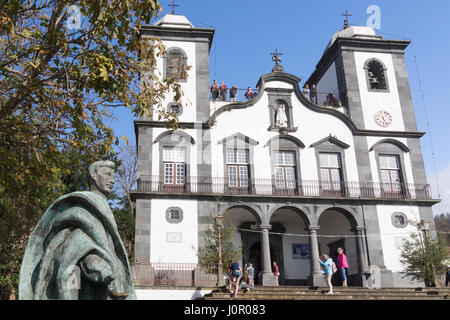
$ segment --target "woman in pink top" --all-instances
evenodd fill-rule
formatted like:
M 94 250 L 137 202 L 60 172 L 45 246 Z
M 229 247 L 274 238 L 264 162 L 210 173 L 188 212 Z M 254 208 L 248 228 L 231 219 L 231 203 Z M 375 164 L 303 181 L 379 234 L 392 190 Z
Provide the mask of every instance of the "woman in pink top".
M 337 251 L 338 255 L 337 260 L 337 267 L 340 271 L 341 277 L 343 282 L 342 285 L 343 287 L 347 287 L 347 278 L 346 271 L 348 268 L 348 264 L 346 256 L 344 253 L 342 248 L 338 248 Z

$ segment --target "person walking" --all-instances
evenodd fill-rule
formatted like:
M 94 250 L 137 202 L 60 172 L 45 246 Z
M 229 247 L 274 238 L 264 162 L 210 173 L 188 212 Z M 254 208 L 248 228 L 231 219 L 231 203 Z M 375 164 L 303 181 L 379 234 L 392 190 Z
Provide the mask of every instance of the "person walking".
M 338 254 L 337 259 L 337 267 L 340 273 L 339 273 L 341 277 L 343 287 L 347 287 L 347 273 L 348 265 L 347 258 L 342 248 L 338 248 L 337 251 Z
M 240 263 L 230 261 L 229 273 L 228 286 L 228 292 L 230 293 L 234 293 L 231 289 L 234 282 L 235 284 L 234 298 L 238 297 L 237 296 L 238 291 L 239 287 L 239 282 L 242 274 L 242 270 L 240 265 L 238 264 Z
M 273 275 L 275 276 L 276 286 L 278 286 L 278 281 L 280 273 L 276 261 L 273 261 Z
M 329 290 L 326 294 L 333 294 L 333 289 L 331 281 L 331 279 L 333 272 L 332 268 L 333 264 L 333 263 L 332 259 L 327 256 L 329 255 L 323 254 L 320 259 L 318 259 L 319 262 L 321 267 L 323 268 Z

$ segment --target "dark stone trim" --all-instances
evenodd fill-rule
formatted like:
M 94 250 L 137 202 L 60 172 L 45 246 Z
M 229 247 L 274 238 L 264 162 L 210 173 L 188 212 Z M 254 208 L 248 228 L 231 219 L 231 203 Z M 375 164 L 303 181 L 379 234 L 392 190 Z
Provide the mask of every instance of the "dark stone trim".
M 408 147 L 401 142 L 397 140 L 391 139 L 382 139 L 374 144 L 369 150 L 369 151 L 373 151 L 375 149 L 381 144 L 385 143 L 394 145 L 404 152 L 408 152 L 410 151 Z
M 341 182 L 347 181 L 346 164 L 345 157 L 345 153 L 344 149 L 346 148 L 338 145 L 331 142 L 327 139 L 321 139 L 325 141 L 315 144 L 315 146 L 311 145 L 315 150 L 316 162 L 318 178 L 319 182 L 320 180 L 320 185 L 322 185 L 321 179 L 320 168 L 320 153 L 335 153 L 339 154 L 340 158 L 341 170 L 340 169 L 341 178 Z
M 405 171 L 405 166 L 404 155 L 403 156 L 404 151 L 396 145 L 388 143 L 379 143 L 373 150 L 375 153 L 376 162 L 378 170 L 378 175 L 379 183 L 382 183 L 381 175 L 380 162 L 379 158 L 384 155 L 389 156 L 397 156 L 400 162 L 400 169 L 399 167 L 401 181 L 399 182 L 402 184 L 406 184 L 408 183 Z
M 181 136 L 191 143 L 191 144 L 195 144 L 195 141 L 193 137 L 192 137 L 188 134 L 182 131 L 174 130 L 168 130 L 170 131 L 166 131 L 158 135 L 158 137 L 156 137 L 153 143 L 161 142 L 159 141 L 167 136 Z
M 330 135 L 330 136 L 324 138 L 310 145 L 310 147 L 316 147 L 326 142 L 332 143 L 333 144 L 341 148 L 346 149 L 350 147 L 351 146 L 342 141 Z
M 168 47 L 166 53 L 162 58 L 163 60 L 163 79 L 166 80 L 167 78 L 167 57 L 170 53 L 172 51 L 180 51 L 183 56 L 183 65 L 186 66 L 188 65 L 188 58 L 186 53 L 182 48 L 178 47 Z M 188 81 L 187 77 L 185 78 L 175 79 L 176 82 L 184 83 Z
M 247 144 L 253 145 L 257 145 L 260 143 L 239 132 L 235 134 L 234 134 L 219 141 L 218 140 L 218 144 L 222 144 L 223 143 L 227 144 L 230 140 L 240 140 L 246 143 Z
M 166 124 L 165 122 L 161 121 L 139 120 L 134 120 L 135 131 L 136 133 L 136 128 L 143 126 L 157 128 L 165 128 L 169 129 Z M 210 127 L 211 126 L 207 123 L 199 122 L 178 122 L 178 128 L 183 129 L 209 129 Z
M 372 57 L 365 61 L 363 69 L 365 70 L 365 74 L 367 87 L 368 92 L 390 93 L 389 87 L 389 83 L 387 73 L 387 69 L 384 63 L 380 60 Z M 385 84 L 386 84 L 386 89 L 371 89 L 369 79 L 368 69 L 369 69 L 368 65 L 371 61 L 375 61 L 379 63 L 380 63 L 383 68 Z
M 162 40 L 183 40 L 192 42 L 193 41 L 209 41 L 209 50 L 210 50 L 215 31 L 215 29 L 207 28 L 177 28 L 167 27 L 153 26 L 145 25 L 140 28 L 140 36 L 147 36 L 160 38 Z
M 288 204 L 293 203 L 306 204 L 304 203 L 323 204 L 336 204 L 359 205 L 362 203 L 366 205 L 380 205 L 387 204 L 392 205 L 396 204 L 401 205 L 415 205 L 429 207 L 441 201 L 435 199 L 425 200 L 400 199 L 378 198 L 342 198 L 321 196 L 321 198 L 296 196 L 258 195 L 220 195 L 222 201 L 240 202 L 238 201 L 246 202 L 250 201 L 254 202 L 273 203 L 283 203 Z M 206 200 L 217 201 L 217 194 L 212 194 L 202 193 L 204 194 L 183 192 L 184 193 L 173 193 L 149 191 L 132 191 L 130 194 L 134 202 L 137 199 L 152 199 L 156 198 L 163 199 L 179 199 L 202 200 Z
M 163 148 L 166 147 L 181 147 L 185 149 L 185 176 L 189 178 L 191 170 L 191 165 L 195 165 L 190 162 L 191 145 L 186 142 L 188 141 L 180 142 L 182 143 L 176 142 L 171 140 L 167 134 L 166 136 L 162 137 L 163 138 L 158 141 L 154 141 L 156 142 L 154 143 L 159 142 L 159 150 L 158 148 L 159 156 L 159 176 L 160 176 L 162 180 L 164 176 L 163 157 Z
M 303 142 L 301 140 L 294 136 L 281 134 L 280 135 L 273 137 L 267 141 L 264 147 L 271 146 L 275 140 L 289 140 L 300 148 L 302 149 L 306 147 L 305 146 Z
M 255 186 L 251 185 L 252 179 L 255 175 L 254 166 L 254 146 L 259 143 L 241 134 L 243 137 L 234 135 L 230 138 L 226 138 L 220 142 L 223 146 L 223 175 L 225 178 L 225 184 L 224 188 L 228 188 L 228 169 L 227 154 L 227 150 L 247 150 L 249 159 L 248 166 L 248 189 L 249 187 L 252 191 Z M 236 173 L 239 175 L 239 172 Z
M 328 69 L 329 66 L 342 51 L 364 51 L 388 53 L 398 52 L 402 54 L 411 41 L 403 40 L 366 39 L 354 38 L 338 37 L 332 45 L 326 49 L 322 57 L 317 64 L 315 70 L 305 83 L 311 85 L 317 83 Z

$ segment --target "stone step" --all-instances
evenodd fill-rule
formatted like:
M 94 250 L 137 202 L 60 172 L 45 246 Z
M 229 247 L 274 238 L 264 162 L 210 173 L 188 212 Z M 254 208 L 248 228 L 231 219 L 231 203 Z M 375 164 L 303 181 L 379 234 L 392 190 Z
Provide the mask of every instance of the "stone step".
M 257 295 L 249 297 L 248 296 L 238 295 L 237 299 L 229 296 L 224 296 L 220 297 L 216 296 L 210 297 L 204 297 L 205 300 L 271 300 L 449 300 L 439 296 L 419 296 L 415 297 L 403 296 L 363 296 L 341 295 L 317 295 L 295 296 L 274 295 L 270 296 L 266 295 Z
M 328 291 L 328 288 L 292 287 L 257 287 L 249 292 L 239 291 L 237 299 L 252 300 L 258 300 L 262 299 L 267 300 L 277 299 L 288 300 L 293 300 L 300 299 L 304 300 L 319 299 L 335 299 L 348 300 L 352 299 L 357 300 L 450 300 L 450 288 L 392 288 L 372 289 L 357 287 L 344 288 L 340 287 L 334 288 L 334 295 L 325 295 L 324 293 Z M 223 289 L 217 289 L 204 296 L 204 299 L 211 300 L 219 299 L 220 300 L 229 300 L 232 296 Z
M 338 296 L 367 297 L 394 297 L 427 298 L 439 298 L 446 299 L 444 298 L 450 299 L 450 295 L 436 295 L 414 294 L 385 294 L 381 293 L 371 294 L 350 294 L 334 293 L 334 296 Z M 257 296 L 260 297 L 270 297 L 274 296 L 293 297 L 309 297 L 307 296 L 316 297 L 326 295 L 323 293 L 283 293 L 274 295 L 273 293 L 261 293 L 255 292 L 253 293 L 238 293 L 238 296 L 248 297 L 249 299 Z M 232 294 L 223 293 L 215 293 L 207 296 L 210 297 L 228 297 Z
M 348 287 L 334 286 L 333 289 L 338 291 L 349 292 L 355 291 L 362 292 L 372 292 L 376 291 L 385 292 L 444 292 L 450 293 L 450 288 L 387 288 L 371 289 L 363 287 Z M 328 290 L 328 287 L 318 287 L 296 286 L 285 286 L 271 287 L 255 286 L 254 291 L 270 291 L 274 292 L 283 291 L 306 291 L 310 292 L 317 291 Z

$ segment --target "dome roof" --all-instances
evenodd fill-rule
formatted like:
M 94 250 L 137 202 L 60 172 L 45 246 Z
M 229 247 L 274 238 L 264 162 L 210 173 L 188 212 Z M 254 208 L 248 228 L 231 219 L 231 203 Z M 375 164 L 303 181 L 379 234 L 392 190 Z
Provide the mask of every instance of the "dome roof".
M 194 27 L 186 17 L 181 15 L 167 14 L 166 14 L 159 20 L 153 25 L 156 26 L 165 27 L 180 28 L 194 28 Z
M 327 47 L 328 49 L 334 43 L 337 38 L 345 37 L 346 38 L 352 38 L 373 39 L 382 39 L 382 37 L 381 36 L 377 36 L 373 28 L 365 26 L 350 26 L 352 27 L 345 28 L 335 33 Z

